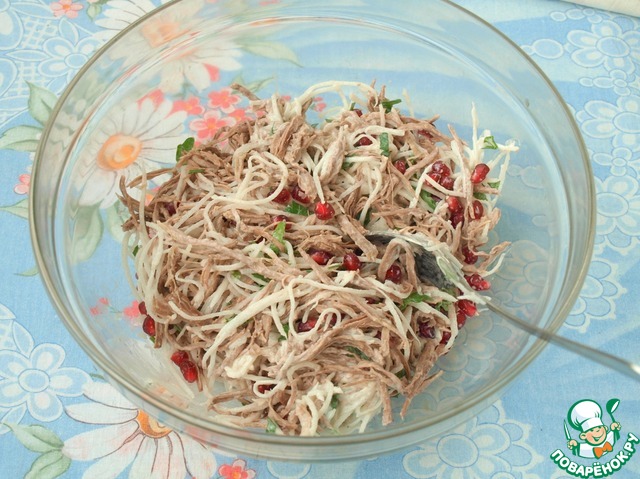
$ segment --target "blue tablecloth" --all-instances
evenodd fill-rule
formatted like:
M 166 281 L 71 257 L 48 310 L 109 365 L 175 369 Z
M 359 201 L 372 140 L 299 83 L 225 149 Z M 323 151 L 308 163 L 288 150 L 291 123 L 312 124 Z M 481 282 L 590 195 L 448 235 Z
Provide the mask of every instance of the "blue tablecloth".
M 105 31 L 119 30 L 159 3 L 148 0 L 0 1 L 0 161 L 5 172 L 0 178 L 0 409 L 0 478 L 34 478 L 181 477 L 238 479 L 265 478 L 380 478 L 385 477 L 455 479 L 560 479 L 574 476 L 640 478 L 640 443 L 640 384 L 550 345 L 505 395 L 474 419 L 439 438 L 396 454 L 360 462 L 318 465 L 274 463 L 214 454 L 179 434 L 145 420 L 145 416 L 96 376 L 94 367 L 59 322 L 36 273 L 29 238 L 27 212 L 31 164 L 38 139 L 55 98 L 101 44 Z M 640 23 L 639 19 L 550 0 L 459 0 L 461 4 L 495 25 L 524 49 L 549 76 L 572 109 L 590 152 L 597 185 L 598 216 L 595 254 L 583 291 L 561 333 L 571 338 L 640 363 L 640 328 L 636 327 L 640 301 L 634 287 L 639 284 L 640 196 Z M 599 458 L 584 458 L 569 451 L 562 421 L 580 422 L 582 417 L 597 425 L 621 424 L 621 437 L 609 436 L 611 451 Z M 588 398 L 598 404 L 581 403 L 567 419 L 572 404 Z M 570 435 L 580 442 L 590 438 L 570 428 Z

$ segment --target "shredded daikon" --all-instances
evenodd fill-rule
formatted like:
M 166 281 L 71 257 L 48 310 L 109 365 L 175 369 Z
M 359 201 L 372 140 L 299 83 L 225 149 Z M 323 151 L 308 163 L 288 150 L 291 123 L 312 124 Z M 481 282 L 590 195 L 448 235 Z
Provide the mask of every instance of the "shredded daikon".
M 155 347 L 167 350 L 187 381 L 196 383 L 208 396 L 216 421 L 240 427 L 264 427 L 270 433 L 309 435 L 340 431 L 362 431 L 379 415 L 383 424 L 393 421 L 392 396 L 405 396 L 402 416 L 413 398 L 439 375 L 431 371 L 438 357 L 449 351 L 465 321 L 486 300 L 480 292 L 490 286 L 486 278 L 499 268 L 506 242 L 488 248 L 488 236 L 501 215 L 495 204 L 504 182 L 510 154 L 518 150 L 513 143 L 498 144 L 487 130 L 478 135 L 477 114 L 472 107 L 473 133 L 468 145 L 450 128 L 451 137 L 436 129 L 435 118 L 422 120 L 405 115 L 381 91 L 357 82 L 327 82 L 312 86 L 297 99 L 287 100 L 278 96 L 260 101 L 243 87 L 236 87 L 248 96 L 255 116 L 221 129 L 207 142 L 187 152 L 182 144 L 183 155 L 148 204 L 135 200 L 146 195 L 130 194 L 130 188 L 153 192 L 149 183 L 161 173 L 149 172 L 120 189 L 131 216 L 125 224 L 124 261 L 135 246 L 134 259 L 137 281 L 128 277 L 153 326 Z M 312 127 L 305 114 L 318 94 L 337 92 L 341 103 L 332 119 Z M 414 255 L 417 251 L 430 251 L 447 282 L 445 287 L 418 275 Z M 387 232 L 395 238 L 383 246 L 372 241 L 370 232 Z

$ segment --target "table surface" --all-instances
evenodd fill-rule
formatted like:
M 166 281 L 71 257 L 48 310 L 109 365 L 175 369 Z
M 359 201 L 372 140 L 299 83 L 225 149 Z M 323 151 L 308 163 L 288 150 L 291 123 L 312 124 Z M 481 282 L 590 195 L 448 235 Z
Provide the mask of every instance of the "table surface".
M 101 44 L 99 32 L 122 28 L 136 16 L 155 8 L 151 0 L 92 0 L 82 1 L 0 0 L 0 160 L 5 172 L 0 178 L 0 237 L 3 241 L 0 265 L 0 474 L 2 478 L 39 478 L 184 477 L 238 479 L 265 478 L 362 478 L 403 477 L 450 479 L 556 479 L 573 477 L 550 457 L 559 448 L 569 459 L 558 461 L 566 467 L 591 466 L 596 478 L 611 472 L 618 479 L 640 477 L 640 465 L 630 433 L 640 436 L 640 389 L 638 383 L 550 345 L 534 363 L 500 399 L 475 418 L 442 437 L 393 455 L 357 462 L 334 464 L 284 464 L 223 455 L 201 448 L 173 431 L 167 438 L 184 443 L 184 456 L 168 449 L 166 440 L 154 439 L 139 429 L 134 441 L 126 442 L 136 428 L 136 409 L 93 375 L 94 367 L 59 322 L 35 270 L 29 235 L 26 206 L 35 147 L 48 111 L 47 107 Z M 590 151 L 597 189 L 598 213 L 595 253 L 582 293 L 561 331 L 565 336 L 640 363 L 640 328 L 634 327 L 640 303 L 635 288 L 639 281 L 640 197 L 640 19 L 549 0 L 459 0 L 460 4 L 492 23 L 522 47 L 550 77 L 571 108 Z M 599 459 L 586 459 L 570 454 L 562 425 L 572 404 L 587 398 L 601 404 L 603 421 L 608 427 L 613 422 L 604 405 L 612 398 L 620 399 L 615 418 L 623 430 L 611 453 Z

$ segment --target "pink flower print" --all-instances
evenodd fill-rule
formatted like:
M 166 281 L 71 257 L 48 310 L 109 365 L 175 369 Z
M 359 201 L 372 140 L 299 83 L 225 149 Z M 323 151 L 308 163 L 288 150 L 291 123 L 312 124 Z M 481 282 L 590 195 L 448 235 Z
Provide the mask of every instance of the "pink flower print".
M 219 91 L 214 91 L 208 94 L 209 100 L 208 105 L 213 108 L 218 108 L 224 112 L 229 113 L 234 110 L 236 104 L 240 102 L 240 96 L 232 94 L 232 90 L 229 88 L 224 88 Z
M 209 74 L 210 79 L 213 83 L 219 81 L 220 77 L 220 72 L 219 68 L 214 65 L 208 64 L 204 65 Z
M 279 0 L 263 0 L 259 2 L 260 7 L 261 6 L 266 6 L 276 4 L 280 3 L 279 2 Z
M 323 98 L 321 97 L 317 97 L 312 100 L 314 100 L 314 104 L 312 108 L 313 109 L 318 112 L 322 112 L 326 107 L 326 103 L 323 102 Z
M 95 307 L 91 307 L 90 310 L 91 315 L 96 316 L 100 315 L 101 313 L 101 308 L 98 306 L 93 306 Z
M 84 7 L 82 5 L 74 3 L 70 0 L 58 0 L 60 1 L 50 3 L 50 7 L 55 17 L 60 17 L 65 16 L 68 18 L 73 19 L 78 16 L 78 11 Z
M 146 99 L 150 99 L 156 108 L 164 101 L 164 95 L 163 91 L 159 89 L 155 89 L 144 96 L 137 101 L 138 105 L 141 105 Z
M 124 308 L 123 310 L 123 314 L 125 318 L 129 320 L 133 320 L 141 316 L 139 305 L 138 301 L 134 300 L 131 304 L 131 305 Z
M 21 174 L 18 178 L 20 183 L 14 186 L 14 192 L 18 194 L 23 195 L 28 193 L 30 188 L 30 174 Z
M 192 97 L 184 101 L 182 100 L 178 100 L 173 103 L 173 112 L 180 111 L 185 111 L 189 115 L 202 115 L 204 112 L 204 108 L 197 97 Z
M 105 305 L 109 305 L 109 301 L 108 298 L 104 297 L 102 297 L 98 299 L 98 301 L 99 303 Z
M 256 475 L 255 470 L 246 468 L 247 464 L 245 460 L 241 459 L 236 459 L 231 465 L 227 464 L 222 465 L 218 470 L 218 474 L 224 479 L 253 479 Z
M 215 110 L 208 110 L 201 119 L 194 119 L 189 125 L 192 130 L 195 131 L 199 140 L 203 140 L 211 137 L 221 128 L 230 124 L 229 118 L 222 118 L 220 112 Z
M 235 120 L 236 123 L 244 120 L 248 118 L 246 110 L 239 108 L 241 109 L 236 109 L 229 113 L 228 116 L 229 117 Z

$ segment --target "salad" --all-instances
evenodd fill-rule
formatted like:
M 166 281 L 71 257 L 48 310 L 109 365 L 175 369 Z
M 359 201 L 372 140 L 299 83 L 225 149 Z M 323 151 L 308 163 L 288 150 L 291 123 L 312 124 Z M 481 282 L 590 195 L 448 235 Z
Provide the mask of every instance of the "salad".
M 401 99 L 387 99 L 384 88 L 349 82 L 328 82 L 315 85 L 293 100 L 277 96 L 262 100 L 240 85 L 233 86 L 249 99 L 254 116 L 218 131 L 207 143 L 195 146 L 192 138 L 178 146 L 176 166 L 146 173 L 127 185 L 121 182 L 121 198 L 131 215 L 125 223 L 125 257 L 133 256 L 134 270 L 130 278 L 144 316 L 143 330 L 171 359 L 186 381 L 205 393 L 216 421 L 235 426 L 265 428 L 269 433 L 303 435 L 364 430 L 378 416 L 385 425 L 394 420 L 392 396 L 405 398 L 399 415 L 403 417 L 413 398 L 440 375 L 431 371 L 438 358 L 450 350 L 461 328 L 476 315 L 508 243 L 502 242 L 488 248 L 489 234 L 501 217 L 496 205 L 512 152 L 517 150 L 513 143 L 499 144 L 487 130 L 479 134 L 474 110 L 472 138 L 466 144 L 451 127 L 444 133 L 435 126 L 436 118 L 418 119 L 401 112 Z M 310 124 L 306 116 L 315 96 L 335 91 L 343 101 L 339 112 L 319 124 Z M 427 251 L 437 271 L 424 272 L 416 262 L 419 252 Z M 162 183 L 149 202 L 137 200 L 147 195 L 151 180 Z

